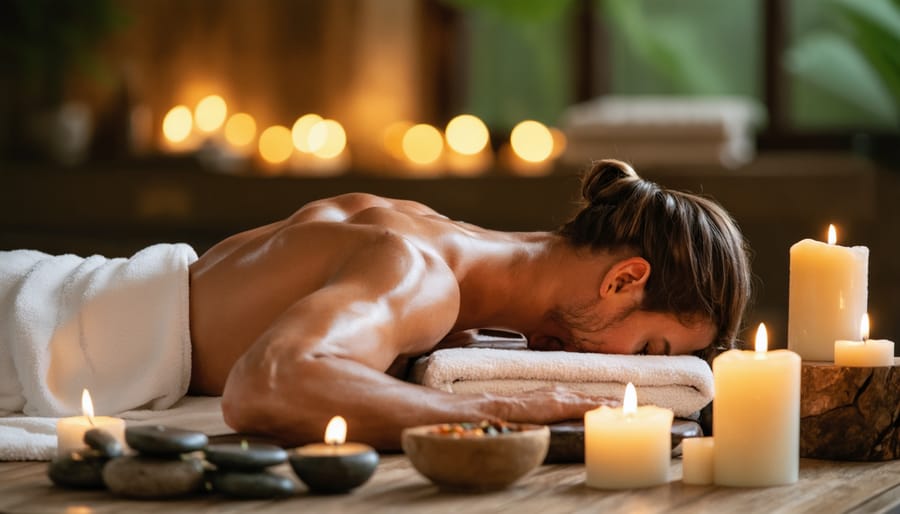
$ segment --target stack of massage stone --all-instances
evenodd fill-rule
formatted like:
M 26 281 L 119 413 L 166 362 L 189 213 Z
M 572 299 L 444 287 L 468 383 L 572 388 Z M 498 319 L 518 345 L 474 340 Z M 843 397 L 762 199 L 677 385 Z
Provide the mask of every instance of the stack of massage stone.
M 240 444 L 226 443 L 209 445 L 205 450 L 206 460 L 217 469 L 209 473 L 209 479 L 214 490 L 232 498 L 253 499 L 276 498 L 291 496 L 295 493 L 295 483 L 287 477 L 268 471 L 267 468 L 287 463 L 288 453 L 279 446 L 262 443 L 248 443 L 242 440 Z
M 138 454 L 119 457 L 111 460 L 103 467 L 103 481 L 112 493 L 130 498 L 155 499 L 179 497 L 204 490 L 204 462 L 199 456 L 190 454 L 204 449 L 208 442 L 207 436 L 202 433 L 157 425 L 149 426 L 127 427 L 125 433 L 126 442 Z
M 83 449 L 71 452 L 67 455 L 59 456 L 50 463 L 48 470 L 48 475 L 52 482 L 61 487 L 81 489 L 101 489 L 106 487 L 102 475 L 104 467 L 110 460 L 121 457 L 124 452 L 122 445 L 108 432 L 99 428 L 94 428 L 85 432 L 84 441 L 88 447 Z

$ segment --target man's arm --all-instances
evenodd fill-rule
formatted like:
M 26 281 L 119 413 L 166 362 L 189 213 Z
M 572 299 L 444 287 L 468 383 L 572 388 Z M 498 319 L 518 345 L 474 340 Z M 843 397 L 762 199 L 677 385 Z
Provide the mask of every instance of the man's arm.
M 592 399 L 562 390 L 502 398 L 485 394 L 457 395 L 406 383 L 383 373 L 398 355 L 429 348 L 450 329 L 458 311 L 458 291 L 454 277 L 396 236 L 386 236 L 383 241 L 350 259 L 330 284 L 294 303 L 233 367 L 226 384 L 222 406 L 227 423 L 240 432 L 266 433 L 293 445 L 322 439 L 327 421 L 336 414 L 348 419 L 350 438 L 384 449 L 398 449 L 401 429 L 414 425 L 467 420 L 500 419 L 541 423 L 574 418 L 598 403 Z

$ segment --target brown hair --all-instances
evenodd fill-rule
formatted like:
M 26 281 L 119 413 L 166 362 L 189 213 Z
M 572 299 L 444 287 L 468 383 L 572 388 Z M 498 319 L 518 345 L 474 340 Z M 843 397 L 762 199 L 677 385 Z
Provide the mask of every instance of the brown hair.
M 641 309 L 648 311 L 673 313 L 687 325 L 699 317 L 710 318 L 717 327 L 717 338 L 710 347 L 698 352 L 698 356 L 710 360 L 720 349 L 733 348 L 751 292 L 751 277 L 747 245 L 735 222 L 725 210 L 713 200 L 692 194 L 668 189 L 640 178 L 628 164 L 613 159 L 595 162 L 583 178 L 582 195 L 585 205 L 572 219 L 559 228 L 558 232 L 576 246 L 588 246 L 594 249 L 631 249 L 650 263 L 651 268 Z

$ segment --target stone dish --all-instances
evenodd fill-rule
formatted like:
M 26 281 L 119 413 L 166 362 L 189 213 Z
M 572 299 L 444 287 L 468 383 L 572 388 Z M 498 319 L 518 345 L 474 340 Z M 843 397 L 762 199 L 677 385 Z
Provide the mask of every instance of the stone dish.
M 547 453 L 550 440 L 550 432 L 547 426 L 519 424 L 508 424 L 513 431 L 487 436 L 453 436 L 434 432 L 441 425 L 426 425 L 404 429 L 402 436 L 402 448 L 417 471 L 443 489 L 455 491 L 474 492 L 490 491 L 506 488 L 541 464 Z

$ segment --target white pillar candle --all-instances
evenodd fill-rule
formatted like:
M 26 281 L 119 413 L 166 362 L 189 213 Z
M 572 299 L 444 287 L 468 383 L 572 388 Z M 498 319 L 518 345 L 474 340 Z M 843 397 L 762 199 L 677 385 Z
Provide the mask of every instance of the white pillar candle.
M 828 244 L 806 238 L 790 248 L 788 348 L 800 355 L 803 360 L 816 361 L 832 361 L 834 357 L 834 340 L 859 340 L 859 319 L 867 310 L 868 264 L 869 249 L 863 246 L 847 247 L 835 245 L 836 235 L 832 224 L 829 228 Z
M 714 439 L 711 437 L 694 437 L 682 439 L 682 481 L 685 484 L 698 485 L 707 485 L 713 483 L 713 469 Z
M 719 485 L 752 487 L 791 484 L 798 480 L 799 462 L 800 380 L 801 359 L 797 354 L 788 350 L 767 351 L 767 337 L 764 324 L 760 324 L 756 339 L 756 351 L 730 350 L 718 356 L 713 362 L 715 396 L 713 404 L 713 433 L 715 444 L 713 464 L 714 482 Z
M 894 342 L 887 340 L 869 340 L 869 319 L 867 314 L 860 320 L 862 340 L 837 340 L 834 344 L 834 361 L 836 366 L 853 367 L 878 367 L 894 365 Z
M 127 448 L 125 440 L 125 421 L 120 418 L 105 416 L 94 416 L 93 407 L 89 393 L 85 388 L 82 395 L 82 405 L 83 415 L 70 417 L 60 418 L 57 422 L 56 430 L 57 434 L 57 454 L 61 456 L 85 448 L 84 433 L 93 428 L 100 428 L 108 432 L 119 441 L 123 448 Z
M 622 489 L 654 486 L 668 482 L 671 457 L 671 428 L 674 414 L 671 410 L 653 406 L 637 406 L 636 393 L 633 385 L 628 383 L 622 408 L 611 408 L 604 406 L 584 413 L 586 484 L 591 487 L 602 489 Z

